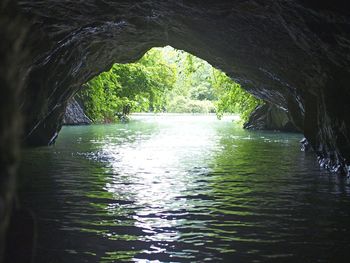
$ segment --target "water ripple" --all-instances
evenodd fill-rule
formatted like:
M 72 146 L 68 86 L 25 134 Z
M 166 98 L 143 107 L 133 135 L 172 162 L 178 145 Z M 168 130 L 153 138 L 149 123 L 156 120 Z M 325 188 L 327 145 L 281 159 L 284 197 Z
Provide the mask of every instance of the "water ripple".
M 55 147 L 26 150 L 21 170 L 24 186 L 21 197 L 36 214 L 39 227 L 37 262 L 244 262 L 344 262 L 350 247 L 350 185 L 346 178 L 335 177 L 319 170 L 313 156 L 299 151 L 298 146 L 300 135 L 268 132 L 251 132 L 243 130 L 229 120 L 218 121 L 212 116 L 142 117 L 128 124 L 82 127 L 65 127 Z

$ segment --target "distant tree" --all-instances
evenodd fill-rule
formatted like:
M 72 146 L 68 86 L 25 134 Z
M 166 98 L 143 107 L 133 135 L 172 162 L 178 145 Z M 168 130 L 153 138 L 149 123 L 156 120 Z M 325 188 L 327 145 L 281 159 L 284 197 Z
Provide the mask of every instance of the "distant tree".
M 236 83 L 224 73 L 218 70 L 213 68 L 211 82 L 216 94 L 217 94 L 218 99 L 215 104 L 217 117 L 221 118 L 225 112 L 232 113 L 236 113 L 240 114 L 241 118 L 245 121 L 247 120 L 250 114 L 256 107 L 258 105 L 262 103 L 262 101 L 256 98 L 242 89 L 239 84 Z
M 90 80 L 79 95 L 84 104 L 88 116 L 96 122 L 109 122 L 114 120 L 116 115 L 127 115 L 132 112 L 159 112 L 163 111 L 172 112 L 206 113 L 215 111 L 220 119 L 224 113 L 238 113 L 245 119 L 260 101 L 242 90 L 240 86 L 222 72 L 214 68 L 205 61 L 183 51 L 177 50 L 170 47 L 154 48 L 150 50 L 136 63 L 124 64 L 114 64 L 111 69 Z
M 138 63 L 122 64 L 114 64 L 110 71 L 102 73 L 98 76 L 89 81 L 79 95 L 83 102 L 88 116 L 97 122 L 109 122 L 115 119 L 116 114 L 128 114 L 133 111 L 151 111 L 155 112 L 164 110 L 166 103 L 166 94 L 173 86 L 175 79 L 174 69 L 162 62 L 159 51 L 155 50 L 142 58 Z

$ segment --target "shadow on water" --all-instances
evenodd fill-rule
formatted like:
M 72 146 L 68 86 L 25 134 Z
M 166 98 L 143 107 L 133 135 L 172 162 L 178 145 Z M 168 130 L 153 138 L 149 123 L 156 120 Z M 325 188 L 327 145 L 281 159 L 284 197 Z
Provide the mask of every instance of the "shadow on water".
M 333 176 L 319 170 L 313 156 L 300 152 L 298 143 L 301 135 L 267 132 L 252 132 L 243 130 L 229 120 L 217 121 L 213 116 L 139 117 L 128 124 L 102 125 L 64 128 L 55 147 L 25 150 L 21 169 L 22 179 L 21 199 L 37 214 L 38 234 L 37 262 L 144 262 L 148 261 L 162 262 L 347 262 L 344 256 L 350 248 L 350 228 L 348 224 L 350 216 L 349 183 L 343 178 Z

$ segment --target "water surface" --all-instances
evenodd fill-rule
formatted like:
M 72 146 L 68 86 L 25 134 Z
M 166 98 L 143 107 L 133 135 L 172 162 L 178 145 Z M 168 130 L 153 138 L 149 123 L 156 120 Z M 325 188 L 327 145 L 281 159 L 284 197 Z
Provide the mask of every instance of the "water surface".
M 228 118 L 219 121 L 213 116 L 137 116 L 129 124 L 99 125 L 76 127 L 64 127 L 55 146 L 25 150 L 22 167 L 21 195 L 27 205 L 35 212 L 38 225 L 38 241 L 36 262 L 44 263 L 55 262 L 219 262 L 348 262 L 350 250 L 350 185 L 346 178 L 339 177 L 320 171 L 313 155 L 301 152 L 299 146 L 300 134 L 245 131 Z

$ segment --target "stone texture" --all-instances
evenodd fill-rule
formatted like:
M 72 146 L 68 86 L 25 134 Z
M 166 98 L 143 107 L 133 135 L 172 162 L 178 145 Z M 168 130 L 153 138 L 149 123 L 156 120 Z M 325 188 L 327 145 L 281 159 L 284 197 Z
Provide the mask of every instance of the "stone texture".
M 19 154 L 19 139 L 21 127 L 18 96 L 22 86 L 23 72 L 20 67 L 24 61 L 26 52 L 23 43 L 23 39 L 26 30 L 17 13 L 14 3 L 10 1 L 2 1 L 0 4 L 0 34 L 1 38 L 0 45 L 0 83 L 1 87 L 0 104 L 0 262 L 3 262 L 5 255 L 5 243 L 6 233 L 14 206 L 14 202 L 16 182 L 15 176 Z
M 251 114 L 248 121 L 244 124 L 244 128 L 254 130 L 272 130 L 290 132 L 300 132 L 295 126 L 292 122 L 288 114 L 288 112 L 273 105 L 266 103 L 267 104 L 257 106 L 257 107 Z
M 69 0 L 62 1 L 58 0 L 35 1 L 19 0 L 22 15 L 26 17 L 27 24 L 31 26 L 28 42 L 31 49 L 32 59 L 28 68 L 27 87 L 22 97 L 22 109 L 25 119 L 25 133 L 26 143 L 32 145 L 45 145 L 53 139 L 60 130 L 67 102 L 83 83 L 102 71 L 109 69 L 114 62 L 130 62 L 136 60 L 151 47 L 168 45 L 185 50 L 202 58 L 224 71 L 251 93 L 268 102 L 286 110 L 296 126 L 302 131 L 318 155 L 322 164 L 331 170 L 346 172 L 350 157 L 349 129 L 350 121 L 349 85 L 350 81 L 350 10 L 345 1 L 288 0 L 275 0 L 189 1 L 167 0 L 163 1 L 141 0 L 137 1 L 87 0 L 83 1 Z
M 92 123 L 92 121 L 85 115 L 84 111 L 78 102 L 73 98 L 72 98 L 67 105 L 63 120 L 63 124 L 66 125 L 88 125 Z

